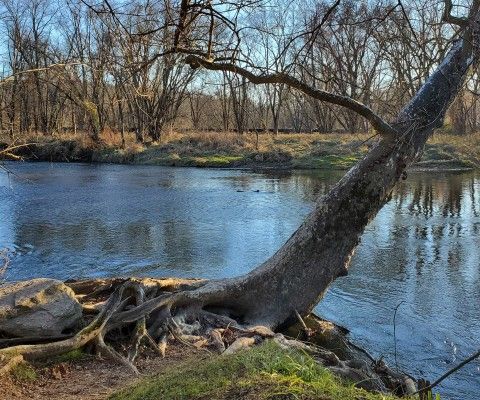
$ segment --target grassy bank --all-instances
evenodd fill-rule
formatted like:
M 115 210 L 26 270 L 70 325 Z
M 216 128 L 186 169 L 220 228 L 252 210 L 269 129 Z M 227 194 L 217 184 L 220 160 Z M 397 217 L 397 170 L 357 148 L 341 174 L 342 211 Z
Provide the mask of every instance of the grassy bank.
M 347 169 L 364 156 L 377 139 L 365 134 L 280 134 L 276 136 L 269 134 L 246 134 L 202 132 L 185 134 L 173 133 L 164 135 L 160 143 L 141 145 L 134 142 L 133 138 L 129 136 L 125 148 L 121 148 L 118 135 L 104 135 L 101 146 L 95 146 L 84 136 L 60 136 L 53 139 L 42 137 L 32 137 L 27 140 L 32 145 L 16 149 L 18 154 L 29 160 L 52 161 L 78 161 L 173 166 L 218 167 L 276 167 L 300 169 Z M 480 133 L 465 136 L 437 133 L 427 144 L 423 158 L 415 167 L 427 169 L 455 169 L 480 168 Z
M 202 359 L 196 359 L 168 369 L 159 376 L 143 380 L 111 396 L 109 400 L 157 400 L 206 399 L 211 400 L 230 399 L 305 399 L 340 400 L 392 400 L 396 397 L 373 394 L 357 388 L 350 383 L 340 381 L 306 354 L 283 350 L 271 341 L 265 344 L 230 356 L 206 356 Z

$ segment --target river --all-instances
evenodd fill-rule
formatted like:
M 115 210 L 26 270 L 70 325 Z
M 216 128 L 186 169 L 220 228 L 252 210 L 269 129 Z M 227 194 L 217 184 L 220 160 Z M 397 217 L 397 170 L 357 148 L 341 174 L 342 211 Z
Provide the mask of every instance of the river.
M 229 277 L 246 273 L 268 257 L 289 237 L 312 207 L 314 200 L 338 180 L 342 173 L 324 172 L 277 171 L 258 173 L 236 170 L 194 169 L 146 166 L 31 163 L 8 163 L 9 174 L 0 171 L 0 248 L 8 248 L 11 259 L 6 280 L 52 277 L 60 279 L 125 275 L 198 277 L 212 278 Z M 318 314 L 348 328 L 352 340 L 378 358 L 383 356 L 390 365 L 432 380 L 480 347 L 480 173 L 412 173 L 397 188 L 392 199 L 368 226 L 354 257 L 348 276 L 337 280 L 315 310 Z M 439 389 L 443 399 L 476 399 L 480 392 L 480 361 L 475 361 L 447 380 Z M 395 341 L 393 321 L 394 311 L 397 306 Z

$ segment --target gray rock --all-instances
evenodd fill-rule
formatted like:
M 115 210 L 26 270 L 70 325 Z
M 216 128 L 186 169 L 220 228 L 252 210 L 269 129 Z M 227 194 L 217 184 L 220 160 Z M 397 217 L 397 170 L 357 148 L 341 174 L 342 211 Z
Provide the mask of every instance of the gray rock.
M 75 298 L 74 292 L 60 281 L 42 278 L 13 283 L 0 286 L 0 333 L 16 337 L 22 337 L 39 336 L 43 337 L 60 335 L 65 329 L 73 327 L 80 322 L 82 315 L 82 307 Z

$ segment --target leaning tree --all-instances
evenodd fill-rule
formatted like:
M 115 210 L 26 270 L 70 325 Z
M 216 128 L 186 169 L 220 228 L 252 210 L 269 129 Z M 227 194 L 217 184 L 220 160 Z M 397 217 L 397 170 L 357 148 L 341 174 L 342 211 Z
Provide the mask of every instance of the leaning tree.
M 165 343 L 165 336 L 175 325 L 175 332 L 210 331 L 215 327 L 228 325 L 240 330 L 259 325 L 275 330 L 291 322 L 297 314 L 307 315 L 322 297 L 329 286 L 336 278 L 347 274 L 351 258 L 366 226 L 389 199 L 396 184 L 404 175 L 406 168 L 419 159 L 425 144 L 436 128 L 442 126 L 446 112 L 472 69 L 477 65 L 480 53 L 480 0 L 473 0 L 468 5 L 468 12 L 461 16 L 453 16 L 454 5 L 448 0 L 444 2 L 443 22 L 451 25 L 454 39 L 450 50 L 416 94 L 402 109 L 394 120 L 386 121 L 371 108 L 341 93 L 333 93 L 310 86 L 295 76 L 295 68 L 290 68 L 292 73 L 282 72 L 268 73 L 268 65 L 261 69 L 241 59 L 240 33 L 242 28 L 238 15 L 242 8 L 257 5 L 259 1 L 183 0 L 176 7 L 172 6 L 166 22 L 176 27 L 169 52 L 185 53 L 185 62 L 192 67 L 238 74 L 254 84 L 275 84 L 286 85 L 316 100 L 345 108 L 358 114 L 369 122 L 380 138 L 360 161 L 325 195 L 318 199 L 313 209 L 302 224 L 276 253 L 248 274 L 234 278 L 208 281 L 204 280 L 129 281 L 109 280 L 109 288 L 116 287 L 93 322 L 71 338 L 46 344 L 21 345 L 0 349 L 0 356 L 20 354 L 32 358 L 59 353 L 93 342 L 103 351 L 114 355 L 103 339 L 106 332 L 125 325 L 135 325 L 132 347 L 133 358 L 140 339 L 148 333 L 149 340 Z M 317 24 L 309 28 L 308 35 L 315 38 L 341 1 L 337 1 L 324 10 L 323 18 L 316 18 Z M 87 296 L 108 290 L 91 282 L 77 282 L 70 285 L 74 290 Z M 374 18 L 379 23 L 403 4 L 399 1 Z M 305 33 L 292 36 L 291 42 L 305 37 Z M 104 13 L 115 13 L 107 2 Z M 304 39 L 301 47 L 309 46 Z

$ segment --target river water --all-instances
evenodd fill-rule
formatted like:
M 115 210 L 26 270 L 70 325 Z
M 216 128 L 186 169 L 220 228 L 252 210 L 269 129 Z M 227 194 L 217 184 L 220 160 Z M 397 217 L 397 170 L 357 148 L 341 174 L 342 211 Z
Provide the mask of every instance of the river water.
M 185 169 L 167 167 L 36 163 L 11 163 L 6 166 L 12 173 L 0 173 L 0 248 L 9 248 L 11 263 L 5 278 L 9 280 L 46 276 L 60 279 L 128 275 L 221 278 L 246 273 L 268 257 L 289 237 L 312 207 L 314 200 L 338 180 L 341 174 L 329 172 L 284 172 L 255 173 L 237 170 Z M 353 259 L 349 275 L 336 281 L 316 310 L 318 314 L 350 329 L 351 339 L 377 357 L 383 356 L 391 366 L 398 366 L 417 376 L 434 379 L 480 347 L 480 173 L 438 173 L 410 173 L 408 179 L 397 188 L 392 199 L 368 227 Z M 480 397 L 480 361 L 475 361 L 447 380 L 440 388 L 442 399 L 475 399 Z M 398 305 L 395 342 L 393 322 L 394 310 Z

